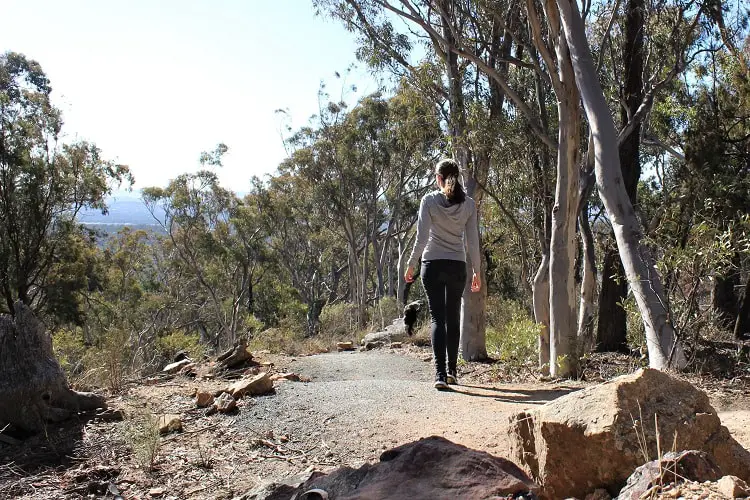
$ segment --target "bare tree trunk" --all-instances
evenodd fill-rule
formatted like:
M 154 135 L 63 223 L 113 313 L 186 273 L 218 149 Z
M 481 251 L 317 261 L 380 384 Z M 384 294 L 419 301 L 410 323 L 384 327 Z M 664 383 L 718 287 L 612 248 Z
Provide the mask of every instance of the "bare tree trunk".
M 541 330 L 538 341 L 539 366 L 545 376 L 549 374 L 550 362 L 550 335 L 549 331 L 550 319 L 550 302 L 549 295 L 550 291 L 549 278 L 549 253 L 546 247 L 543 251 L 542 261 L 535 276 L 533 284 L 533 304 L 535 321 L 541 325 Z
M 750 340 L 750 274 L 749 272 L 744 289 L 744 293 L 741 299 L 734 330 L 734 337 L 738 340 Z
M 486 341 L 486 310 L 487 284 L 485 279 L 486 271 L 486 262 L 472 263 L 469 252 L 467 252 L 467 278 L 463 295 L 461 321 L 460 351 L 463 358 L 467 361 L 483 360 L 487 358 Z M 471 292 L 471 278 L 473 269 L 479 269 L 481 282 L 480 292 Z M 467 180 L 467 193 L 476 199 L 481 195 L 481 191 L 476 188 L 476 184 L 472 178 Z
M 623 52 L 624 83 L 621 112 L 621 121 L 623 128 L 627 125 L 630 117 L 635 114 L 643 98 L 643 84 L 644 0 L 628 0 L 625 9 L 625 32 Z M 620 352 L 627 351 L 627 318 L 622 306 L 627 297 L 627 283 L 619 278 L 623 267 L 617 255 L 608 255 L 610 266 L 603 275 L 602 292 L 600 306 L 598 337 L 600 350 L 606 352 Z M 641 125 L 639 121 L 628 136 L 620 143 L 619 152 L 622 174 L 627 192 L 633 205 L 637 206 L 637 187 L 641 172 L 639 151 Z
M 595 169 L 598 189 L 612 224 L 627 278 L 637 301 L 644 323 L 651 367 L 656 369 L 683 368 L 686 364 L 686 359 L 667 313 L 661 281 L 648 248 L 641 244 L 641 227 L 626 191 L 620 168 L 617 132 L 599 81 L 585 34 L 585 27 L 576 2 L 572 0 L 556 0 L 560 11 L 562 23 L 569 47 L 576 78 L 595 143 Z
M 578 209 L 579 175 L 578 161 L 579 141 L 578 99 L 573 80 L 561 80 L 564 88 L 569 91 L 563 96 L 558 96 L 559 122 L 559 143 L 557 181 L 555 203 L 552 213 L 552 231 L 550 253 L 550 376 L 569 376 L 577 370 L 577 359 L 575 317 L 575 290 L 574 271 L 576 222 Z
M 588 202 L 585 202 L 579 216 L 579 224 L 582 240 L 582 250 L 583 272 L 580 294 L 580 298 L 578 318 L 578 356 L 594 351 L 595 343 L 593 328 L 593 321 L 595 309 L 596 291 L 596 267 L 594 249 L 594 240 L 588 217 Z M 584 190 L 584 196 L 587 196 Z
M 623 305 L 623 297 L 627 297 L 627 282 L 624 278 L 624 272 L 617 249 L 608 244 L 604 252 L 602 276 L 602 286 L 600 298 L 597 334 L 597 352 L 628 352 L 626 337 L 626 314 Z
M 557 176 L 554 206 L 552 212 L 552 230 L 550 248 L 550 376 L 568 376 L 576 373 L 578 364 L 577 349 L 577 329 L 575 325 L 575 304 L 576 300 L 574 275 L 576 222 L 579 209 L 580 172 L 579 167 L 580 123 L 579 97 L 566 40 L 561 30 L 559 16 L 554 5 L 550 3 L 546 9 L 550 35 L 554 42 L 558 70 L 555 88 L 558 112 L 558 137 Z
M 0 420 L 29 431 L 40 431 L 44 429 L 47 422 L 54 422 L 66 419 L 81 411 L 107 407 L 103 397 L 90 393 L 82 393 L 71 390 L 61 367 L 53 355 L 51 338 L 29 308 L 20 301 L 14 305 L 15 316 L 0 316 L 0 402 Z

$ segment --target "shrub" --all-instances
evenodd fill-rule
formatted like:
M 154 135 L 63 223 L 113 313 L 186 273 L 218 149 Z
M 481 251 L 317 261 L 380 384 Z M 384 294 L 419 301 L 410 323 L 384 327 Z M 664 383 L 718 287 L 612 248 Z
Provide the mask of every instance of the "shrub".
M 83 360 L 87 349 L 83 341 L 83 336 L 79 329 L 72 330 L 68 329 L 62 329 L 52 335 L 53 351 L 61 366 L 69 378 L 80 373 L 83 368 Z
M 158 354 L 165 360 L 172 360 L 180 351 L 184 351 L 193 359 L 200 359 L 204 353 L 204 346 L 201 345 L 199 336 L 195 334 L 188 334 L 181 330 L 176 330 L 168 334 L 158 337 L 155 344 Z
M 320 333 L 336 337 L 343 337 L 348 335 L 357 329 L 356 318 L 356 305 L 346 302 L 341 302 L 324 307 L 321 313 L 320 320 Z
M 541 327 L 530 316 L 528 312 L 516 301 L 488 298 L 488 306 L 487 349 L 489 355 L 502 361 L 520 365 L 524 365 L 535 361 L 537 357 L 537 345 Z

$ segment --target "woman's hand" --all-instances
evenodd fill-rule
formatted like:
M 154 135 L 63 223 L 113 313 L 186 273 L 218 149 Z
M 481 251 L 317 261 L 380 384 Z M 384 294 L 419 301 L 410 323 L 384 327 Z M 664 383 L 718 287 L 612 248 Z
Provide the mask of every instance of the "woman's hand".
M 405 273 L 404 278 L 407 283 L 411 283 L 415 280 L 414 275 L 414 268 L 411 266 L 409 266 Z
M 471 289 L 472 292 L 476 292 L 480 291 L 481 287 L 481 282 L 479 276 L 475 273 L 474 273 L 472 278 Z

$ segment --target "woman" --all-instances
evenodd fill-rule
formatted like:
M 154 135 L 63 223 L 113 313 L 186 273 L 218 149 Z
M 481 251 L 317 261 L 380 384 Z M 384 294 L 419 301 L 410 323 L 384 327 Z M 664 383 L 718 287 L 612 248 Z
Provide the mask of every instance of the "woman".
M 453 159 L 442 159 L 436 166 L 436 180 L 439 190 L 427 194 L 421 200 L 415 245 L 408 262 L 405 280 L 410 283 L 414 280 L 414 268 L 421 255 L 422 260 L 421 277 L 428 301 L 431 319 L 431 336 L 436 372 L 435 389 L 446 390 L 449 384 L 457 384 L 457 363 L 460 334 L 460 306 L 467 275 L 466 264 L 466 244 L 473 265 L 472 292 L 480 291 L 480 257 L 476 207 L 474 200 L 467 196 L 460 182 L 458 165 Z

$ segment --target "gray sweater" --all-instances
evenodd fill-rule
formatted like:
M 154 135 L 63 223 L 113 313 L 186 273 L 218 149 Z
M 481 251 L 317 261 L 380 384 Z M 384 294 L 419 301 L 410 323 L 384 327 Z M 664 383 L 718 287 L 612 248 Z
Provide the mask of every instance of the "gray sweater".
M 479 274 L 480 252 L 476 206 L 474 200 L 467 196 L 464 202 L 459 204 L 450 204 L 446 196 L 440 191 L 435 191 L 425 195 L 422 199 L 420 205 L 415 245 L 407 265 L 415 268 L 420 255 L 423 261 L 443 259 L 466 261 L 466 245 L 468 244 L 469 257 L 476 273 Z

